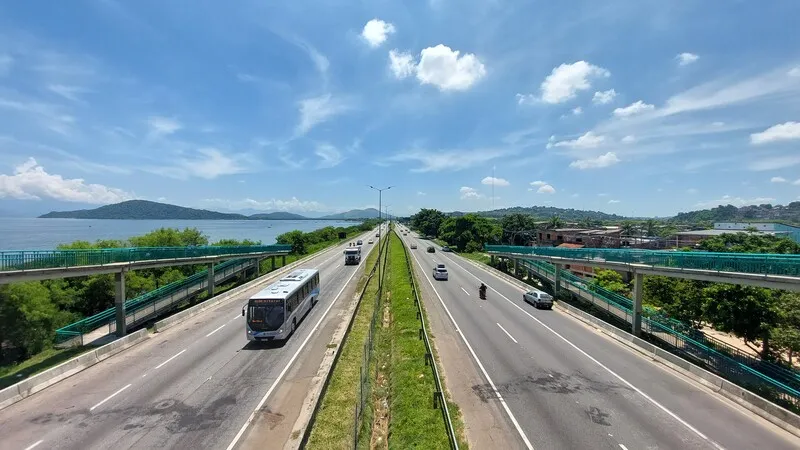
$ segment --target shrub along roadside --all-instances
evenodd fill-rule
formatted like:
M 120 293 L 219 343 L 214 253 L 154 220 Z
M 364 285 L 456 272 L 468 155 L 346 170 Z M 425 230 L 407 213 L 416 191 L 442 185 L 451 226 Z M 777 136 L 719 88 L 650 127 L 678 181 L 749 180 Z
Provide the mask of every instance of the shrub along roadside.
M 87 346 L 67 349 L 56 349 L 52 347 L 55 330 L 84 317 L 90 316 L 113 306 L 114 298 L 113 274 L 19 283 L 0 286 L 0 372 L 0 389 L 18 382 L 91 349 Z M 126 241 L 99 240 L 94 243 L 80 241 L 60 246 L 61 249 L 85 249 L 133 246 L 166 246 L 209 245 L 208 238 L 195 228 L 178 229 L 162 228 L 145 235 L 133 237 Z M 130 271 L 126 277 L 127 298 L 132 298 L 206 269 L 204 265 Z M 299 259 L 343 242 L 376 226 L 376 220 L 344 228 L 329 227 L 307 233 L 296 231 L 312 243 L 303 249 L 303 254 L 292 253 L 286 256 L 287 265 Z M 260 245 L 257 241 L 224 239 L 210 245 Z M 246 281 L 245 277 L 240 277 L 215 289 L 217 295 L 235 287 Z M 180 306 L 173 313 L 207 299 L 207 295 L 204 291 L 193 301 Z M 261 262 L 261 275 L 272 271 L 271 261 L 267 259 Z M 275 271 L 282 267 L 281 258 L 276 257 Z M 339 233 L 345 233 L 346 239 L 339 239 Z M 325 241 L 319 237 L 331 238 Z

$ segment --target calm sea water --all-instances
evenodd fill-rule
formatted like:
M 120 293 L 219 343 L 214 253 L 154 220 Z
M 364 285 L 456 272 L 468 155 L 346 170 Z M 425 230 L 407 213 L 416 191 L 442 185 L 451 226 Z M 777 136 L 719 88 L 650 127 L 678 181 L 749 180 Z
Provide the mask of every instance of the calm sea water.
M 123 240 L 133 236 L 142 235 L 159 228 L 197 228 L 209 237 L 211 243 L 223 239 L 244 239 L 259 240 L 265 244 L 274 244 L 276 236 L 289 231 L 296 230 L 308 232 L 328 226 L 351 226 L 357 222 L 321 220 L 284 220 L 272 221 L 264 220 L 242 221 L 214 220 L 107 220 L 72 219 L 2 218 L 0 222 L 0 250 L 41 250 L 54 249 L 57 245 L 82 240 L 93 242 L 99 239 L 118 239 Z

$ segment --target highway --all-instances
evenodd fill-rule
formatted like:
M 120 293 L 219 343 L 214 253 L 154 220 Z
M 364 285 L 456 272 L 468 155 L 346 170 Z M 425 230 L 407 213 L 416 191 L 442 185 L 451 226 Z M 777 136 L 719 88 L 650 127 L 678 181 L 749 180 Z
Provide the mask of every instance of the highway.
M 450 328 L 438 334 L 459 335 L 464 353 L 472 356 L 461 365 L 448 371 L 461 379 L 466 370 L 474 371 L 481 382 L 464 395 L 478 396 L 480 401 L 462 401 L 491 413 L 495 423 L 503 423 L 513 445 L 523 449 L 738 449 L 767 448 L 772 450 L 800 448 L 800 441 L 794 436 L 699 385 L 647 359 L 558 310 L 539 310 L 522 301 L 522 290 L 490 273 L 477 268 L 456 254 L 442 252 L 439 246 L 410 234 L 402 238 L 408 243 L 415 242 L 418 248 L 410 251 L 423 278 L 420 283 L 432 323 L 438 317 Z M 434 281 L 431 274 L 436 263 L 444 263 L 450 275 L 447 281 Z M 478 299 L 478 287 L 482 281 L 489 287 L 486 301 Z M 470 408 L 462 407 L 468 428 L 470 424 Z M 427 253 L 426 247 L 434 245 L 436 253 Z M 442 355 L 447 374 L 447 358 Z
M 364 239 L 362 264 L 344 267 L 343 245 L 322 253 L 300 267 L 320 269 L 321 292 L 318 301 L 285 345 L 252 344 L 247 341 L 241 309 L 248 297 L 264 286 L 258 286 L 237 298 L 170 328 L 127 350 L 7 408 L 0 411 L 0 449 L 152 449 L 159 448 L 182 449 L 281 448 L 290 435 L 313 374 L 317 372 L 333 332 L 342 320 L 355 288 L 351 281 L 364 271 L 367 254 L 378 244 L 367 245 L 367 236 L 374 237 L 377 229 L 351 240 Z M 252 440 L 264 438 L 264 430 L 269 430 L 269 445 L 259 445 Z M 259 436 L 250 436 L 253 428 L 260 429 Z M 245 427 L 252 415 L 253 426 Z

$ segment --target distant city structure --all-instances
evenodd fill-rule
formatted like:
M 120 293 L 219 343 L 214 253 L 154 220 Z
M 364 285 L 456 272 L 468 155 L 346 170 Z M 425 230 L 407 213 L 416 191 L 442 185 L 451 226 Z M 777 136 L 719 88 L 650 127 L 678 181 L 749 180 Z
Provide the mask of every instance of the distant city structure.
M 744 232 L 750 230 L 758 234 L 762 234 L 788 237 L 794 241 L 800 243 L 800 227 L 793 226 L 774 222 L 718 222 L 714 224 L 712 229 L 687 231 L 676 233 L 676 247 L 691 247 L 708 238 L 721 235 Z

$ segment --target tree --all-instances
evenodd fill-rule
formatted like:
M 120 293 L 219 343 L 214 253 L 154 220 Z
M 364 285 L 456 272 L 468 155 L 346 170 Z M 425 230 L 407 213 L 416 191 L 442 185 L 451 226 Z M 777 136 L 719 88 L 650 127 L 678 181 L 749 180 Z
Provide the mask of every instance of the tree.
M 700 250 L 714 252 L 757 253 L 790 254 L 800 254 L 800 244 L 787 237 L 779 237 L 774 235 L 758 234 L 743 232 L 738 233 L 731 233 L 715 236 L 705 239 L 697 245 Z
M 425 209 L 423 208 L 411 218 L 412 227 L 418 230 L 424 236 L 432 236 L 439 237 L 438 234 L 440 228 L 446 217 L 442 212 L 435 209 Z
M 294 230 L 283 234 L 276 237 L 276 241 L 278 244 L 291 245 L 292 249 L 291 252 L 298 255 L 302 255 L 305 254 L 308 241 L 306 234 L 299 230 Z
M 777 325 L 778 319 L 776 296 L 772 291 L 763 288 L 717 283 L 704 289 L 705 301 L 705 316 L 719 331 L 730 332 L 741 338 L 746 342 L 751 342 L 761 339 L 763 347 L 763 357 L 769 356 L 769 336 L 770 330 Z
M 646 234 L 649 237 L 655 236 L 657 232 L 657 222 L 653 219 L 649 219 L 645 222 L 644 226 Z
M 622 223 L 621 228 L 621 235 L 624 236 L 632 236 L 634 235 L 636 231 L 636 227 L 634 223 L 630 221 L 626 221 Z
M 778 302 L 778 323 L 771 333 L 773 344 L 779 349 L 787 352 L 789 363 L 791 366 L 794 353 L 800 352 L 800 293 L 784 293 Z
M 39 352 L 53 343 L 55 328 L 63 323 L 64 317 L 50 299 L 50 291 L 39 282 L 25 282 L 0 286 L 0 339 L 7 341 L 13 346 L 20 350 L 23 358 Z
M 535 235 L 536 229 L 536 223 L 532 216 L 524 214 L 509 214 L 501 218 L 500 225 L 502 227 L 503 235 L 509 244 L 514 245 L 525 245 Z
M 626 296 L 630 294 L 630 288 L 623 280 L 621 275 L 617 272 L 613 270 L 600 270 L 595 275 L 593 283 L 607 290 Z
M 706 283 L 693 280 L 676 279 L 660 276 L 645 276 L 643 287 L 643 302 L 659 308 L 668 316 L 687 323 L 694 329 L 700 329 L 703 320 L 704 308 L 704 290 Z
M 468 252 L 480 251 L 483 247 L 483 243 L 492 243 L 497 242 L 502 234 L 502 230 L 496 221 L 480 216 L 473 214 L 467 214 L 460 217 L 448 217 L 441 225 L 438 234 L 438 236 L 449 244 L 455 247 L 457 251 Z
M 545 229 L 551 230 L 553 229 L 557 229 L 563 227 L 564 223 L 562 219 L 557 215 L 553 215 L 548 221 L 546 225 L 545 224 Z

